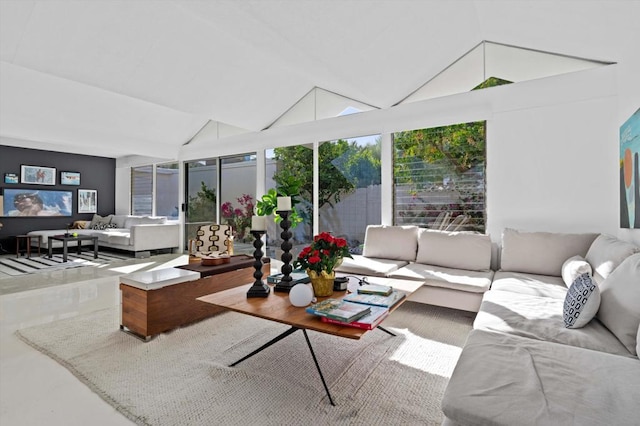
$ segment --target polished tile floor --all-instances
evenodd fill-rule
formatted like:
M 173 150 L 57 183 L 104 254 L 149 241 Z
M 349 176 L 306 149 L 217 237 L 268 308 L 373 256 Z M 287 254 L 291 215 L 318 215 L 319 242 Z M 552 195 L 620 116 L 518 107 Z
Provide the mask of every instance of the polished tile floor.
M 45 274 L 33 274 L 11 279 L 13 287 L 17 282 L 23 291 L 4 294 L 0 291 L 0 426 L 61 425 L 70 426 L 79 425 L 132 425 L 132 423 L 90 390 L 63 367 L 53 360 L 30 347 L 15 336 L 15 330 L 119 305 L 118 276 L 139 270 L 159 269 L 188 263 L 187 255 L 167 254 L 143 259 L 131 259 L 101 268 L 77 268 Z

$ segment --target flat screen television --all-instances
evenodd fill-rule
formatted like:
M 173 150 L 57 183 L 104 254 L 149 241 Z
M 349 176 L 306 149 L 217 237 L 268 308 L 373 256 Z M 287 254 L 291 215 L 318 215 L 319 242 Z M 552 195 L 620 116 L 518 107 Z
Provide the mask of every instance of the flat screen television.
M 5 188 L 3 195 L 2 216 L 7 217 L 38 217 L 61 216 L 72 216 L 73 196 L 73 191 L 21 189 L 13 189 Z

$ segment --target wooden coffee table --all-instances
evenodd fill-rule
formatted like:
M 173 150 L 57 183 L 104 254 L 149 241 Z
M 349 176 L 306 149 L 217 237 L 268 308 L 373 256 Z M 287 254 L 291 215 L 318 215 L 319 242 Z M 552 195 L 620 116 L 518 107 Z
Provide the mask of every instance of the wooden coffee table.
M 316 357 L 306 330 L 311 330 L 350 339 L 359 339 L 369 331 L 367 330 L 322 322 L 320 317 L 307 313 L 304 308 L 291 305 L 287 293 L 271 292 L 267 298 L 247 298 L 247 292 L 251 284 L 200 297 L 197 300 L 244 314 L 290 325 L 289 329 L 229 366 L 234 366 L 251 357 L 298 330 L 302 331 L 329 400 L 331 405 L 335 405 Z M 424 284 L 422 282 L 416 281 L 389 279 L 375 279 L 375 283 L 384 283 L 405 292 L 408 296 Z M 335 292 L 330 298 L 341 298 L 345 296 L 347 291 Z M 390 309 L 391 313 L 398 308 L 407 298 L 407 296 Z M 349 284 L 349 288 L 357 288 L 357 280 Z M 395 336 L 394 334 L 382 327 L 378 327 L 383 331 Z M 327 298 L 323 297 L 319 301 Z

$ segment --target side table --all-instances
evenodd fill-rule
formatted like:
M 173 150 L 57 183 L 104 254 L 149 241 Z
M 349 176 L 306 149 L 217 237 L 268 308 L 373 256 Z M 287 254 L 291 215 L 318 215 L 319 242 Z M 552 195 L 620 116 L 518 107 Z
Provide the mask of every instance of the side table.
M 30 258 L 31 252 L 31 238 L 38 238 L 38 256 L 40 256 L 40 248 L 42 240 L 41 235 L 16 235 L 16 257 L 20 257 L 21 249 L 20 251 L 21 242 L 24 241 L 26 242 L 26 250 L 25 250 L 27 258 Z

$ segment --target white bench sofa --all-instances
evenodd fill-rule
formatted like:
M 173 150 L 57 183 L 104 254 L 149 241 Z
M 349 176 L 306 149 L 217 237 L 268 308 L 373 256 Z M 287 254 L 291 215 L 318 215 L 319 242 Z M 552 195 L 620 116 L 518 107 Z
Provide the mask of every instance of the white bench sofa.
M 336 271 L 346 273 L 423 281 L 425 285 L 412 294 L 409 300 L 475 312 L 479 309 L 483 294 L 489 289 L 494 275 L 491 265 L 492 244 L 488 235 L 465 232 L 452 232 L 421 229 L 415 226 L 399 226 L 371 225 L 366 229 L 363 255 L 353 255 L 353 259 L 345 258 Z
M 473 327 L 446 390 L 442 403 L 446 425 L 631 425 L 640 422 L 640 258 L 640 248 L 607 235 L 524 232 L 506 229 L 502 236 L 500 270 L 495 273 L 491 290 L 485 293 Z M 575 276 L 590 272 L 596 285 L 577 317 L 587 324 L 580 328 L 566 328 L 563 311 L 566 296 Z
M 110 215 L 103 217 L 95 214 L 92 220 L 84 229 L 72 229 L 68 232 L 76 232 L 80 235 L 90 235 L 97 236 L 99 246 L 133 252 L 138 257 L 147 255 L 150 251 L 167 249 L 172 250 L 179 247 L 180 233 L 180 226 L 178 222 L 169 221 L 164 217 L 135 216 L 131 215 Z M 41 248 L 48 249 L 48 236 L 64 234 L 67 229 L 56 229 L 54 230 L 43 230 L 31 231 L 27 235 L 36 236 L 41 236 Z M 63 246 L 61 241 L 53 241 L 54 248 Z M 37 246 L 39 240 L 31 239 L 32 245 Z M 91 241 L 83 241 L 82 244 L 87 245 L 92 244 Z M 69 246 L 76 246 L 77 242 L 68 242 Z

